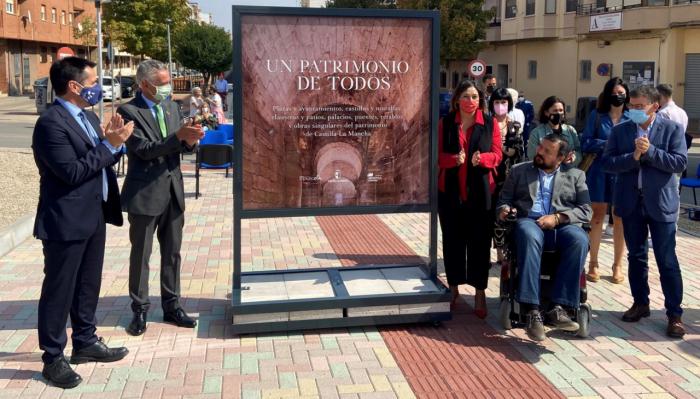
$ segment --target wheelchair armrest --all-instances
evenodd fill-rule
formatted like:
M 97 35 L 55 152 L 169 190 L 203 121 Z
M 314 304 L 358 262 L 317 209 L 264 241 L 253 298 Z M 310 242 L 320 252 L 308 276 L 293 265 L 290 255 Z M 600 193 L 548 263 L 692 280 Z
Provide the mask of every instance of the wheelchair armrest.
M 582 225 L 582 229 L 588 233 L 591 231 L 591 224 L 589 223 L 583 223 Z

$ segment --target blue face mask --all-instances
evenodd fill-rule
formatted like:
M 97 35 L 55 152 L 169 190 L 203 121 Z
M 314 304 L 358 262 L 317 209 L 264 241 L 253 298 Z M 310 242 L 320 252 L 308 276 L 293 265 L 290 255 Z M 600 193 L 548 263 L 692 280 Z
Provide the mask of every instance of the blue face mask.
M 82 88 L 79 96 L 91 106 L 93 106 L 99 103 L 103 96 L 103 92 L 102 88 L 98 83 L 90 87 L 87 87 L 80 85 Z
M 640 125 L 644 124 L 649 118 L 649 116 L 646 112 L 645 110 L 631 109 L 629 111 L 629 116 L 632 121 L 637 124 Z

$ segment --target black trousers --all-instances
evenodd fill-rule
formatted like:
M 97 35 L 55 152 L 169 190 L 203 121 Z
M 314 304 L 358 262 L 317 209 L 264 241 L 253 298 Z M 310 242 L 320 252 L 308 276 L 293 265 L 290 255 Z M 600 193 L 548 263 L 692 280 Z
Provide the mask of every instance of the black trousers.
M 104 255 L 106 231 L 105 223 L 101 218 L 93 235 L 86 240 L 68 241 L 42 240 L 44 259 L 44 279 L 38 307 L 38 331 L 40 348 L 44 351 L 42 358 L 43 362 L 49 364 L 62 356 L 67 342 L 66 325 L 69 315 L 71 319 L 73 348 L 80 349 L 91 345 L 97 342 L 95 313 L 100 291 Z
M 161 215 L 153 216 L 129 214 L 128 218 L 130 225 L 129 233 L 131 245 L 129 277 L 129 293 L 132 300 L 132 311 L 148 311 L 150 304 L 148 289 L 149 271 L 149 260 L 152 252 L 153 236 L 156 232 L 160 247 L 161 261 L 160 274 L 161 304 L 164 312 L 170 312 L 180 308 L 179 300 L 180 296 L 180 281 L 182 232 L 184 224 L 184 212 L 180 208 L 173 194 L 169 204 Z
M 457 193 L 440 193 L 438 195 L 438 214 L 441 226 L 443 242 L 443 256 L 447 280 L 450 286 L 468 284 L 479 290 L 486 289 L 490 265 L 490 254 L 493 226 L 493 212 L 467 202 L 462 204 Z

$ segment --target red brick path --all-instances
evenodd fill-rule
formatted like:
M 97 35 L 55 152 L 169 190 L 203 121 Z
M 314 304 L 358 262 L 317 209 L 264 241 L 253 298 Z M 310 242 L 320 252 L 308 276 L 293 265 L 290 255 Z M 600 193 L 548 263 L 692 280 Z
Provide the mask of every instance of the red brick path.
M 453 312 L 453 319 L 438 328 L 426 325 L 416 325 L 380 328 L 382 336 L 417 397 L 422 398 L 451 397 L 464 398 L 559 398 L 563 396 L 508 342 L 516 338 L 503 336 L 472 314 L 472 309 L 461 300 Z M 376 216 L 361 216 L 316 217 L 334 250 L 345 266 L 370 263 L 409 263 L 421 260 L 399 237 Z

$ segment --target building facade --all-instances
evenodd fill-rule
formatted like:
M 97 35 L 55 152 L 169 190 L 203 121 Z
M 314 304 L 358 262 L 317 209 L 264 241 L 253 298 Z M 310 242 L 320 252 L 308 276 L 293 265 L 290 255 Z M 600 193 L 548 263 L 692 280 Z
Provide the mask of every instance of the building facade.
M 299 2 L 299 6 L 302 7 L 317 7 L 315 8 L 321 7 L 325 7 L 326 1 L 327 0 L 300 0 Z
M 486 33 L 486 45 L 479 55 L 488 65 L 487 70 L 497 76 L 499 85 L 517 88 L 538 106 L 547 96 L 556 95 L 565 99 L 570 117 L 576 110 L 576 102 L 581 97 L 597 97 L 606 81 L 613 76 L 620 76 L 633 87 L 643 84 L 667 83 L 672 85 L 676 102 L 685 108 L 691 120 L 689 131 L 700 132 L 700 27 L 700 0 L 486 0 L 484 8 L 496 10 L 496 15 Z M 451 63 L 449 68 L 442 71 L 441 85 L 449 90 L 467 68 L 467 61 L 460 63 Z
M 33 91 L 33 82 L 37 79 L 48 76 L 50 65 L 56 59 L 58 48 L 69 46 L 77 56 L 86 57 L 89 51 L 94 49 L 94 44 L 90 50 L 74 36 L 74 27 L 78 26 L 83 18 L 89 17 L 95 21 L 95 8 L 94 1 L 88 0 L 0 0 L 1 7 L 0 14 L 0 96 L 13 95 L 24 95 Z

